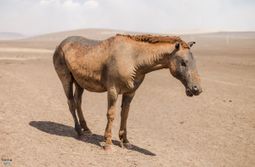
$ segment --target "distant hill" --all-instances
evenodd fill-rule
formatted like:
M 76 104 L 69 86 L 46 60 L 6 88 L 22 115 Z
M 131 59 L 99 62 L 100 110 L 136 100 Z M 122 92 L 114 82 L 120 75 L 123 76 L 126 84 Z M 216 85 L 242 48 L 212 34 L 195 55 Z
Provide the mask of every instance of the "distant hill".
M 212 33 L 190 34 L 180 35 L 183 36 L 187 36 L 185 37 L 194 36 L 202 38 L 231 38 L 248 39 L 254 39 L 255 37 L 255 32 L 253 31 L 236 32 L 231 32 L 231 31 L 229 32 L 212 32 Z
M 59 41 L 69 36 L 82 36 L 89 39 L 100 40 L 105 39 L 118 33 L 131 33 L 132 35 L 132 32 L 129 32 L 121 30 L 102 29 L 101 29 L 80 29 L 76 30 L 66 31 L 53 33 L 45 34 L 29 38 L 27 38 L 33 40 L 46 41 L 44 40 L 51 41 Z
M 13 32 L 0 32 L 0 40 L 11 40 L 20 39 L 26 37 L 22 34 Z
M 46 41 L 53 42 L 59 42 L 69 36 L 82 36 L 89 39 L 100 40 L 102 40 L 110 37 L 113 36 L 118 33 L 129 34 L 144 34 L 141 32 L 134 32 L 121 30 L 105 29 L 94 29 L 90 28 L 92 29 L 81 29 L 68 31 L 58 32 L 46 34 L 41 35 L 28 38 L 26 40 Z M 184 34 L 177 34 L 177 36 L 181 36 L 185 39 L 195 38 L 197 39 L 203 38 L 201 39 L 208 38 L 223 39 L 230 38 L 234 39 L 232 38 L 238 39 L 236 38 L 245 39 L 254 39 L 255 35 L 255 32 L 214 32 L 210 33 L 204 33 Z M 170 34 L 162 34 L 165 35 L 174 35 L 169 33 Z
M 21 34 L 15 33 L 0 33 L 0 46 L 8 46 L 8 47 L 12 46 L 27 47 L 38 48 L 55 49 L 58 44 L 63 40 L 69 36 L 82 36 L 87 38 L 87 43 L 93 43 L 93 40 L 102 40 L 113 36 L 118 33 L 129 34 L 145 34 L 141 32 L 133 32 L 121 30 L 105 29 L 95 29 L 89 28 L 91 29 L 82 29 L 67 31 L 51 33 L 30 37 L 25 37 Z M 183 40 L 188 41 L 196 41 L 198 46 L 207 49 L 214 49 L 219 46 L 223 47 L 231 45 L 243 45 L 244 48 L 249 47 L 255 43 L 255 32 L 216 32 L 212 33 L 206 33 L 184 34 L 178 34 Z M 165 35 L 174 35 L 169 33 L 170 34 L 162 34 Z M 10 40 L 11 39 L 21 39 L 19 40 Z M 1 40 L 4 38 L 6 40 Z M 6 41 L 7 38 L 9 41 Z

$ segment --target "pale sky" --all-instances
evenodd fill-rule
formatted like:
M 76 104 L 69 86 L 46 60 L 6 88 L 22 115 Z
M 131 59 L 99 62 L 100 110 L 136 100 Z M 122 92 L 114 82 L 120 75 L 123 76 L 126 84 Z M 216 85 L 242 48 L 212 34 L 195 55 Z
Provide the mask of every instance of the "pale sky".
M 144 32 L 167 33 L 178 33 L 228 31 L 255 31 L 255 0 L 0 0 L 0 32 L 19 32 L 27 35 L 31 35 L 75 29 L 90 28 L 105 28 Z

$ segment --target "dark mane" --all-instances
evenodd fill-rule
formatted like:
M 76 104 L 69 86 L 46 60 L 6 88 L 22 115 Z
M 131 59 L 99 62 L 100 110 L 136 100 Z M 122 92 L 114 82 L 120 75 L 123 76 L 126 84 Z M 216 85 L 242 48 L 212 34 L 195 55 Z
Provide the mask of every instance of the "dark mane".
M 138 41 L 150 43 L 154 44 L 157 43 L 169 43 L 173 44 L 177 42 L 179 42 L 182 46 L 184 48 L 189 48 L 188 44 L 181 39 L 180 37 L 176 36 L 167 36 L 153 35 L 149 34 L 143 35 L 130 35 L 120 34 L 116 34 L 116 36 L 121 36 L 129 38 L 133 40 Z

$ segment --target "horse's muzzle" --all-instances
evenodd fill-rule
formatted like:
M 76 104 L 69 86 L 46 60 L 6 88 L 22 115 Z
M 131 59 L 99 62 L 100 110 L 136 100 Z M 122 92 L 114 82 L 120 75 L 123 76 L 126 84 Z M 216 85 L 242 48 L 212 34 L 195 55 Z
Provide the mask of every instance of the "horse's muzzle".
M 202 89 L 200 87 L 196 86 L 192 86 L 191 90 L 190 88 L 186 88 L 186 95 L 190 97 L 194 96 L 192 95 L 198 96 L 201 92 L 202 94 Z

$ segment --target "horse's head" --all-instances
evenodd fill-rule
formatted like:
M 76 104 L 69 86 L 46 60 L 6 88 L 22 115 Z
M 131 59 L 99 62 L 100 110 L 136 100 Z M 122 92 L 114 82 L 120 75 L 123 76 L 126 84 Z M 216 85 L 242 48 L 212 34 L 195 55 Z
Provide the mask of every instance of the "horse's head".
M 195 59 L 190 50 L 190 49 L 195 42 L 190 42 L 186 45 L 188 45 L 188 47 L 182 47 L 180 43 L 176 43 L 175 46 L 175 50 L 171 57 L 170 56 L 169 67 L 170 71 L 173 76 L 182 82 L 186 89 L 186 95 L 188 96 L 199 95 L 202 91 L 202 89 L 200 83 L 200 78 L 198 72 L 197 73 L 196 63 Z

